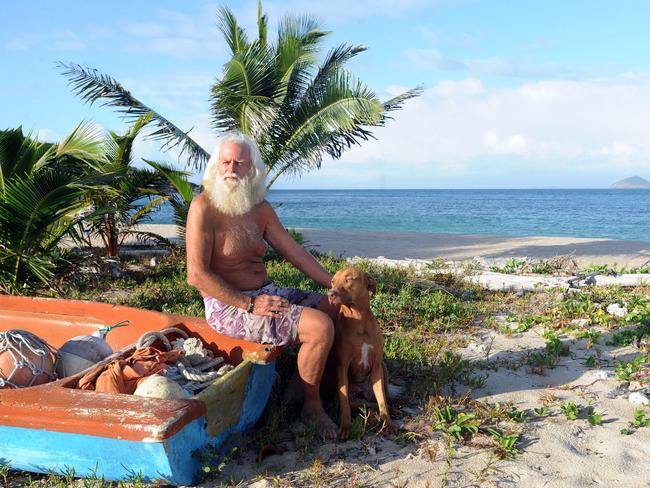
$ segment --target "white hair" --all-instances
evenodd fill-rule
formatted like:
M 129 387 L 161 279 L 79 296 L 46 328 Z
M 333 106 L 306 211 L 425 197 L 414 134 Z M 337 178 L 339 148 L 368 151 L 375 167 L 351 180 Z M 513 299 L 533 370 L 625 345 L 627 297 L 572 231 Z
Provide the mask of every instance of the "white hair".
M 202 181 L 203 186 L 213 204 L 219 210 L 229 215 L 241 215 L 247 212 L 254 206 L 263 201 L 266 195 L 266 169 L 257 144 L 251 137 L 233 129 L 220 137 L 206 166 Z M 218 166 L 221 149 L 225 143 L 232 143 L 247 146 L 251 163 L 251 173 L 234 187 L 229 187 L 218 174 Z

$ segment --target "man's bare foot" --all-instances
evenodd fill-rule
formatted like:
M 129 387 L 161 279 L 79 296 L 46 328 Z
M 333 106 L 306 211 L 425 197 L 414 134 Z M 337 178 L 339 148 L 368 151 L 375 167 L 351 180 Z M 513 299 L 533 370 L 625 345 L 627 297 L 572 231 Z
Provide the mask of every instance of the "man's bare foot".
M 326 440 L 332 440 L 337 437 L 338 427 L 325 412 L 322 408 L 315 411 L 311 411 L 303 408 L 301 415 L 302 422 L 315 428 L 317 434 Z

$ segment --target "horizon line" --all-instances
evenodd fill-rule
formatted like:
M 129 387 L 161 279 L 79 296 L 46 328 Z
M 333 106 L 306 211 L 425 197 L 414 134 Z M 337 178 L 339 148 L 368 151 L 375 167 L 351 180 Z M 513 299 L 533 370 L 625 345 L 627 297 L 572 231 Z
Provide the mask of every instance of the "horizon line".
M 386 191 L 409 190 L 419 191 L 426 190 L 461 190 L 465 191 L 472 190 L 552 190 L 650 190 L 650 188 L 623 188 L 601 187 L 530 187 L 504 188 L 491 187 L 487 188 L 270 188 L 269 191 L 356 191 Z

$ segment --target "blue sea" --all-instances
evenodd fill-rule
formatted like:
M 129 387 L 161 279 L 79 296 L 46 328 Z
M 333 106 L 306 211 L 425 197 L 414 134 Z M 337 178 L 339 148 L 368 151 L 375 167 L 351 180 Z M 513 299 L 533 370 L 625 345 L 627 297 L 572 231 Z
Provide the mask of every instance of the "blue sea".
M 554 236 L 599 237 L 627 240 L 650 241 L 650 190 L 566 189 L 527 189 L 523 190 L 271 190 L 267 198 L 274 205 L 281 220 L 286 227 L 383 231 L 433 232 L 514 236 Z M 170 207 L 165 207 L 152 218 L 153 223 L 173 223 L 173 214 Z

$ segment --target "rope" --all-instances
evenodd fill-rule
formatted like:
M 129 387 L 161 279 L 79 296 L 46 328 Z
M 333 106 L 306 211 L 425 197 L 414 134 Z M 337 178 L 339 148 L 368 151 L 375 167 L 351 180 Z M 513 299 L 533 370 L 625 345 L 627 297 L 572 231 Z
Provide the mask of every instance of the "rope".
M 224 364 L 224 357 L 213 357 L 213 352 L 205 348 L 203 342 L 198 338 L 191 338 L 183 330 L 173 327 L 159 331 L 152 331 L 144 333 L 138 340 L 136 344 L 137 349 L 150 346 L 160 340 L 168 352 L 174 348 L 185 352 L 173 366 L 166 369 L 165 376 L 178 382 L 185 389 L 189 391 L 199 391 L 210 385 L 215 379 L 234 369 L 232 365 Z M 166 335 L 172 333 L 177 334 L 183 337 L 171 343 Z M 222 365 L 217 371 L 213 369 Z
M 172 327 L 159 331 L 151 331 L 146 333 L 141 336 L 136 344 L 137 349 L 150 346 L 158 340 L 162 341 L 167 351 L 170 351 L 172 348 L 171 344 L 167 338 L 165 334 L 176 333 L 187 339 L 188 335 L 183 330 L 176 328 Z
M 122 321 L 113 325 L 102 328 L 101 328 L 96 332 L 100 333 L 102 338 L 105 338 L 108 333 L 112 330 L 119 327 L 122 327 L 130 325 L 130 322 L 127 318 L 126 320 L 122 320 Z

